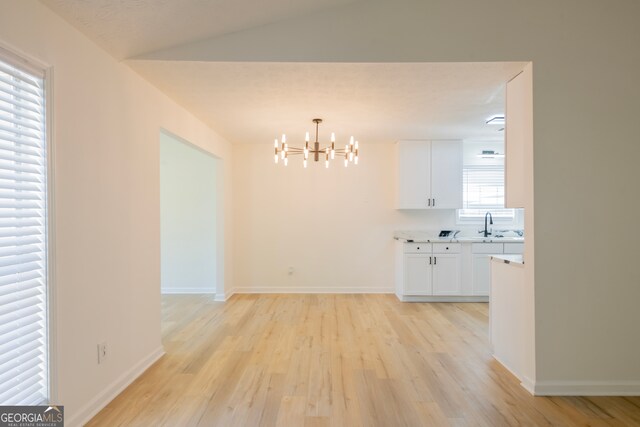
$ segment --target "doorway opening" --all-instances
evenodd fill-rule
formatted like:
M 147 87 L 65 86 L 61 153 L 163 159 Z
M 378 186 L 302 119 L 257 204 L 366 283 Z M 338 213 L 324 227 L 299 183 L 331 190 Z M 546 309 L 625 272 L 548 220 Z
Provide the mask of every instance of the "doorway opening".
M 220 257 L 220 242 L 222 238 L 219 225 L 222 219 L 220 213 L 219 180 L 220 159 L 180 138 L 165 131 L 160 131 L 160 218 L 161 260 L 161 294 L 216 294 L 218 287 L 222 285 L 219 279 L 221 274 Z

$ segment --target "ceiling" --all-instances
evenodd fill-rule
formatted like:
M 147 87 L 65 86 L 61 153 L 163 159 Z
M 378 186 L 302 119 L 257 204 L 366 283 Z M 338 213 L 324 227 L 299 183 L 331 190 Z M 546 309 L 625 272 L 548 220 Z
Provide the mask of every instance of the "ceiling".
M 267 0 L 183 0 L 40 0 L 44 4 L 92 39 L 118 59 L 123 59 L 166 48 L 201 40 L 313 13 L 354 2 L 356 0 Z
M 394 141 L 402 139 L 454 139 L 499 140 L 504 138 L 498 127 L 485 125 L 486 118 L 504 112 L 504 83 L 523 69 L 525 64 L 516 62 L 466 63 L 332 63 L 212 62 L 178 61 L 171 56 L 165 60 L 145 60 L 142 55 L 176 46 L 186 49 L 203 40 L 214 40 L 227 34 L 270 24 L 287 25 L 307 15 L 345 6 L 355 0 L 40 0 L 118 59 L 128 59 L 124 62 L 233 143 L 271 143 L 280 133 L 287 133 L 291 141 L 313 130 L 312 118 L 324 118 L 320 131 L 321 138 L 335 131 L 339 139 L 355 135 L 361 143 Z
M 328 138 L 329 132 L 336 132 L 338 137 L 348 138 L 352 134 L 362 142 L 389 142 L 401 139 L 456 139 L 495 140 L 503 137 L 499 127 L 484 124 L 487 117 L 504 112 L 504 84 L 524 67 L 524 63 L 228 63 L 128 60 L 130 66 L 233 143 L 271 143 L 280 133 L 286 133 L 293 142 L 296 136 L 302 140 L 305 132 L 313 129 L 312 118 L 324 118 L 319 134 Z

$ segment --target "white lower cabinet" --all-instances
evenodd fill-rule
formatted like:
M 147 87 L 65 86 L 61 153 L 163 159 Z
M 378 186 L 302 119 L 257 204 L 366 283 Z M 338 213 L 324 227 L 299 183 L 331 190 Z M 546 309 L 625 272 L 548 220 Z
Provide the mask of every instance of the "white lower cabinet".
M 488 296 L 490 291 L 490 256 L 496 254 L 502 254 L 504 247 L 502 243 L 471 243 L 471 256 L 472 260 L 471 265 L 471 294 L 477 296 Z
M 487 301 L 489 296 L 491 279 L 490 262 L 490 255 L 508 253 L 523 253 L 524 243 L 504 243 L 500 242 L 482 243 L 405 243 L 397 242 L 396 296 L 403 301 Z
M 429 261 L 433 258 L 429 255 L 419 254 L 406 254 L 404 257 L 404 290 L 407 295 L 432 295 L 432 267 Z
M 432 275 L 433 295 L 461 295 L 461 254 L 437 254 L 433 253 Z
M 461 244 L 442 244 L 438 243 L 432 244 L 426 243 L 420 244 L 408 243 L 402 245 L 402 269 L 398 277 L 398 294 L 409 296 L 437 296 L 460 295 L 461 291 Z
M 490 289 L 490 255 L 482 254 L 472 254 L 472 294 L 478 296 L 488 296 Z

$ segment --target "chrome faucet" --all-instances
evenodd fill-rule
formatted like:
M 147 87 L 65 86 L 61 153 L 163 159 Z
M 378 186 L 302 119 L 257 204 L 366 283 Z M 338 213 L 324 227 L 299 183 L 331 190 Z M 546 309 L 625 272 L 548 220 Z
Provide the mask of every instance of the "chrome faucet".
M 493 221 L 492 214 L 489 212 L 488 211 L 485 215 L 484 224 L 484 230 L 480 230 L 479 233 L 483 233 L 484 235 L 484 237 L 488 237 L 491 233 L 492 235 L 491 231 L 488 230 L 487 225 L 487 220 L 489 217 L 489 224 L 492 225 L 493 225 Z

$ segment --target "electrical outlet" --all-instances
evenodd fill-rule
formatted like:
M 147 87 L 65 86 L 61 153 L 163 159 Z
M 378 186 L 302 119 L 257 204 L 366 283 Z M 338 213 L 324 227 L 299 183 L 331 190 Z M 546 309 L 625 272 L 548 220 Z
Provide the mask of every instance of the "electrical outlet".
M 97 345 L 98 353 L 98 364 L 101 364 L 105 362 L 108 354 L 107 342 L 102 342 Z

